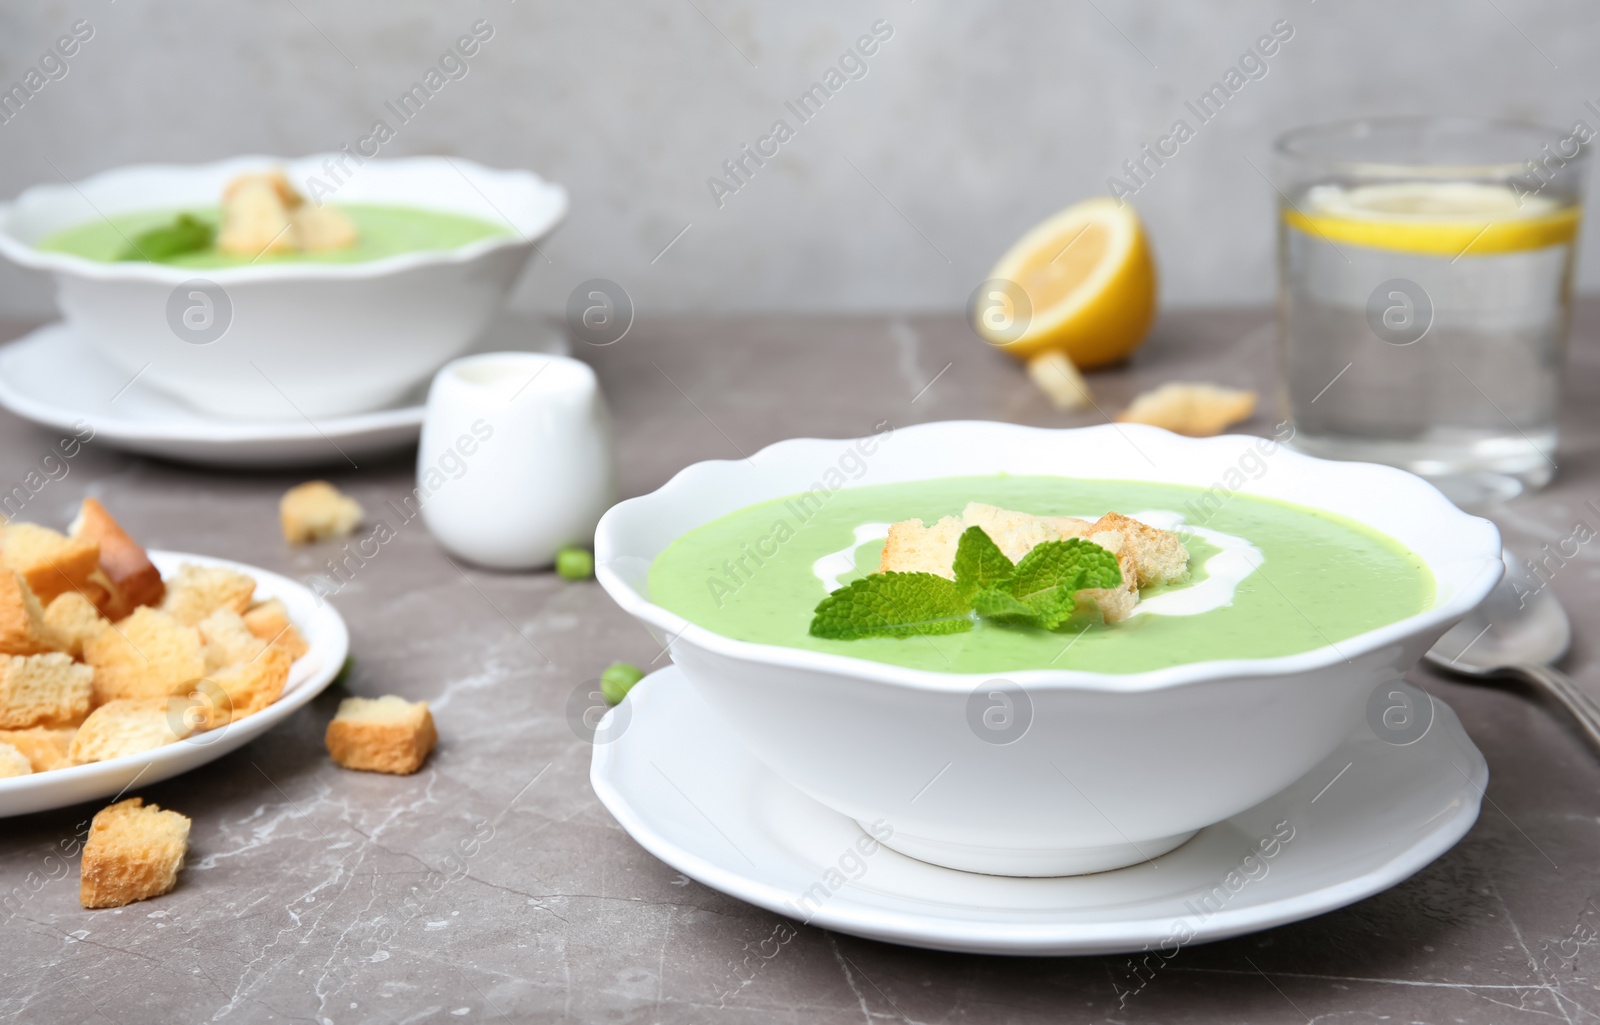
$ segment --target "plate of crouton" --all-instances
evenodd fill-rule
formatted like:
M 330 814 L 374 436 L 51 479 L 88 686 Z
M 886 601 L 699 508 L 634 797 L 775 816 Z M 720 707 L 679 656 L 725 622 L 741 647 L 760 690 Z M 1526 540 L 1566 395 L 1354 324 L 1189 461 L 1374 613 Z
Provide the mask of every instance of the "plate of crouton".
M 11 522 L 0 533 L 0 817 L 35 812 L 121 794 L 133 785 L 157 782 L 198 767 L 240 747 L 288 717 L 337 678 L 348 654 L 348 632 L 338 613 L 301 584 L 269 571 L 220 558 L 141 548 L 96 500 L 85 498 L 78 517 L 65 533 L 31 523 Z

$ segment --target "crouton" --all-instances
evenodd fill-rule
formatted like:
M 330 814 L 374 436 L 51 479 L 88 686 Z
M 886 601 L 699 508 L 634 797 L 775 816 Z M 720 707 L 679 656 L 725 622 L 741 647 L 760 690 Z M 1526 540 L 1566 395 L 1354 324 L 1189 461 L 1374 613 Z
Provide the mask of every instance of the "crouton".
M 255 581 L 249 576 L 224 567 L 184 563 L 169 582 L 161 608 L 185 625 L 193 626 L 219 608 L 227 608 L 241 614 L 248 609 L 255 590 Z
M 1056 409 L 1066 411 L 1084 408 L 1093 404 L 1093 396 L 1088 384 L 1080 371 L 1061 350 L 1048 350 L 1029 359 L 1026 366 L 1027 373 L 1034 383 L 1044 392 Z
M 44 613 L 44 621 L 63 645 L 63 650 L 74 658 L 82 658 L 84 644 L 110 627 L 110 622 L 102 616 L 90 599 L 76 591 L 70 591 L 59 595 L 50 602 Z
M 319 252 L 347 248 L 356 244 L 357 232 L 353 221 L 341 211 L 330 205 L 317 206 L 310 203 L 303 203 L 289 212 L 296 243 L 303 252 Z
M 0 741 L 0 778 L 5 778 L 28 775 L 34 771 L 30 760 L 26 755 L 10 744 Z
M 0 655 L 29 655 L 61 650 L 65 645 L 45 621 L 45 612 L 40 602 L 21 575 L 13 571 L 0 569 Z
M 280 521 L 285 540 L 291 544 L 300 544 L 349 535 L 361 521 L 363 512 L 359 504 L 325 481 L 312 481 L 289 488 L 280 501 Z
M 105 600 L 96 602 L 102 614 L 113 621 L 124 618 L 140 605 L 159 605 L 165 595 L 165 586 L 159 571 L 150 560 L 144 548 L 137 544 L 97 500 L 87 497 L 81 504 L 79 514 L 68 529 L 72 537 L 94 542 L 99 546 L 99 563 L 107 596 Z
M 184 704 L 171 698 L 113 699 L 94 709 L 78 729 L 69 747 L 68 760 L 70 764 L 82 764 L 147 752 L 183 739 L 194 732 L 192 725 L 184 720 Z
M 265 189 L 271 192 L 286 209 L 297 206 L 304 201 L 302 197 L 288 180 L 285 172 L 281 168 L 272 170 L 242 173 L 230 180 L 223 190 L 222 199 L 224 203 L 234 200 L 243 192 L 254 189 Z
M 1115 512 L 1109 512 L 1093 525 L 1096 531 L 1115 531 L 1123 536 L 1138 569 L 1138 587 L 1143 588 L 1155 585 L 1176 583 L 1187 577 L 1189 553 L 1177 534 L 1157 528 Z
M 1138 571 L 1137 564 L 1124 535 L 1115 530 L 1091 532 L 1085 538 L 1117 556 L 1121 580 L 1117 587 L 1085 589 L 1077 592 L 1075 599 L 1081 609 L 1084 600 L 1093 603 L 1106 623 L 1120 622 L 1130 617 L 1139 599 L 1137 588 Z
M 77 727 L 35 727 L 17 730 L 0 730 L 0 742 L 9 745 L 27 757 L 34 773 L 49 771 L 69 764 L 68 755 Z
M 1057 531 L 1062 539 L 1079 538 L 1086 537 L 1095 530 L 1095 522 L 1075 517 L 1063 516 L 1047 516 L 1039 518 L 1045 523 Z
M 113 804 L 94 815 L 82 857 L 80 898 L 83 908 L 116 908 L 171 891 L 186 854 L 191 821 L 184 815 L 152 805 L 146 806 L 136 797 Z
M 87 666 L 76 664 L 68 655 L 58 652 L 48 654 L 0 657 L 0 728 L 21 729 L 37 726 L 59 726 L 79 722 L 89 713 L 94 671 Z
M 926 572 L 953 579 L 953 562 L 960 535 L 965 528 L 959 518 L 945 516 L 930 527 L 915 519 L 899 522 L 891 525 L 881 553 L 879 572 Z
M 98 543 L 84 538 L 74 538 L 35 524 L 18 522 L 7 525 L 0 537 L 0 552 L 7 568 L 21 574 L 41 603 L 45 604 L 66 591 L 84 591 L 91 600 L 104 595 L 104 590 L 92 578 L 99 567 L 100 556 Z
M 210 673 L 197 686 L 191 697 L 194 710 L 190 721 L 197 729 L 210 730 L 243 718 L 269 706 L 281 696 L 289 676 L 292 660 L 288 653 L 276 647 L 265 647 L 256 658 L 230 665 Z
M 197 625 L 204 647 L 203 654 L 207 672 L 253 659 L 267 647 L 267 643 L 252 633 L 239 613 L 227 608 L 218 608 Z
M 127 698 L 165 698 L 188 693 L 206 670 L 200 635 L 196 628 L 182 624 L 165 612 L 141 606 L 135 613 L 86 643 L 84 649 L 84 659 L 94 670 L 93 695 L 96 704 Z
M 967 504 L 962 515 L 963 529 L 975 526 L 981 527 L 1012 562 L 1017 562 L 1038 544 L 1061 539 L 1060 532 L 1039 518 L 1026 513 L 1011 511 L 976 502 Z
M 242 175 L 230 182 L 224 193 L 221 228 L 215 243 L 220 252 L 253 259 L 264 254 L 292 253 L 297 246 L 288 209 L 300 199 L 279 173 Z
M 1213 436 L 1232 425 L 1248 419 L 1254 412 L 1258 396 L 1254 390 L 1231 389 L 1210 384 L 1173 382 L 1136 396 L 1132 403 L 1116 417 L 1116 421 L 1148 424 L 1191 436 Z
M 397 774 L 411 774 L 419 769 L 437 742 L 437 735 L 427 702 L 412 703 L 394 695 L 374 699 L 354 697 L 344 699 L 326 731 L 325 742 L 334 761 L 345 768 Z
M 243 616 L 244 622 L 253 634 L 273 646 L 281 648 L 289 653 L 292 659 L 297 659 L 309 651 L 309 645 L 290 620 L 285 606 L 280 599 L 270 599 L 251 607 Z

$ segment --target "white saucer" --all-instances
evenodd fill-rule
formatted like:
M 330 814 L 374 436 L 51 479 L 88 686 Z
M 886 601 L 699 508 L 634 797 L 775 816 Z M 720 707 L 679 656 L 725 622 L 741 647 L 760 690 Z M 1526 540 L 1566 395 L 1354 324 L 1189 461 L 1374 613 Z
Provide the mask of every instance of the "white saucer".
M 922 947 L 965 952 L 1040 955 L 1098 954 L 1175 948 L 1277 926 L 1345 906 L 1397 884 L 1447 851 L 1476 821 L 1488 768 L 1449 707 L 1435 699 L 1433 723 L 1422 739 L 1404 748 L 1381 741 L 1364 726 L 1334 754 L 1288 789 L 1149 863 L 1095 875 L 1026 879 L 971 874 L 925 864 L 880 846 L 869 856 L 854 853 L 865 835 L 856 823 L 801 794 L 759 763 L 706 705 L 675 666 L 648 676 L 602 724 L 592 759 L 591 782 L 603 803 L 637 841 L 661 860 L 710 887 L 792 918 L 863 937 Z M 1285 821 L 1294 834 L 1264 858 L 1257 845 Z M 811 904 L 797 903 L 807 890 L 814 894 Z
M 109 798 L 135 787 L 156 783 L 210 762 L 242 746 L 282 722 L 326 688 L 343 667 L 348 651 L 348 631 L 339 613 L 304 586 L 285 577 L 257 567 L 208 556 L 153 550 L 148 555 L 166 578 L 186 563 L 225 567 L 250 575 L 257 583 L 257 599 L 281 598 L 291 619 L 308 644 L 308 651 L 293 663 L 283 694 L 267 708 L 220 728 L 140 754 L 0 780 L 0 818 L 69 806 L 83 802 Z
M 0 406 L 33 423 L 68 432 L 81 420 L 96 431 L 92 443 L 186 462 L 229 467 L 288 466 L 343 462 L 403 447 L 417 440 L 423 419 L 427 380 L 398 402 L 381 410 L 313 421 L 296 414 L 286 398 L 284 419 L 271 421 L 221 421 L 137 380 L 105 361 L 73 327 L 59 322 L 43 326 L 0 350 Z M 493 323 L 468 351 L 528 351 L 566 354 L 566 339 L 544 321 L 507 314 Z

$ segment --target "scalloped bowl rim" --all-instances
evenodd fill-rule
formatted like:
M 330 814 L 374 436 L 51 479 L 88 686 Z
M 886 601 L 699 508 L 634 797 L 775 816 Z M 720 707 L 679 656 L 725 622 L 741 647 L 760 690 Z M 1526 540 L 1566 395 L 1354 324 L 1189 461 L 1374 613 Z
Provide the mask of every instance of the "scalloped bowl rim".
M 466 159 L 431 156 L 372 158 L 367 161 L 390 174 L 420 167 L 450 165 L 490 179 L 527 187 L 537 202 L 536 215 L 519 221 L 506 213 L 500 216 L 514 230 L 447 249 L 413 251 L 363 262 L 342 264 L 295 262 L 219 268 L 195 268 L 140 261 L 106 262 L 58 251 L 41 250 L 11 232 L 13 216 L 28 203 L 95 189 L 119 178 L 145 174 L 202 175 L 226 170 L 235 173 L 314 161 L 344 154 L 320 153 L 294 158 L 247 155 L 204 164 L 155 163 L 126 165 L 93 174 L 74 184 L 41 183 L 24 189 L 15 199 L 0 203 L 0 254 L 29 269 L 68 274 L 99 281 L 135 281 L 177 284 L 201 276 L 223 285 L 262 281 L 305 281 L 358 279 L 380 277 L 432 265 L 466 263 L 498 249 L 522 246 L 531 247 L 563 220 L 569 205 L 566 190 L 528 170 L 493 168 Z M 447 208 L 420 202 L 417 208 L 442 211 Z
M 753 663 L 854 677 L 910 689 L 938 692 L 968 692 L 978 683 L 999 676 L 1031 690 L 1081 690 L 1129 693 L 1173 688 L 1227 678 L 1298 675 L 1333 666 L 1431 629 L 1442 631 L 1480 604 L 1504 573 L 1499 532 L 1491 521 L 1462 512 L 1430 483 L 1404 470 L 1379 464 L 1324 460 L 1282 446 L 1272 458 L 1340 468 L 1340 472 L 1372 475 L 1410 491 L 1400 499 L 1434 503 L 1439 516 L 1456 519 L 1477 545 L 1449 562 L 1479 565 L 1468 573 L 1454 594 L 1413 615 L 1331 644 L 1295 654 L 1266 658 L 1199 661 L 1124 675 L 1067 669 L 1036 669 L 981 673 L 953 673 L 904 667 L 860 658 L 734 639 L 693 623 L 650 601 L 613 569 L 612 562 L 631 553 L 618 553 L 615 536 L 629 516 L 642 515 L 654 504 L 685 499 L 706 475 L 727 472 L 789 447 L 828 445 L 834 451 L 855 439 L 807 438 L 786 439 L 766 446 L 746 460 L 705 460 L 686 466 L 655 491 L 620 502 L 604 514 L 595 533 L 596 579 L 624 611 L 666 633 L 672 645 L 685 640 L 717 655 Z M 1217 445 L 1226 442 L 1252 444 L 1265 440 L 1259 436 L 1233 434 L 1191 439 L 1157 428 L 1133 424 L 1110 424 L 1080 428 L 1041 428 L 990 421 L 941 421 L 896 429 L 895 435 L 913 434 L 928 428 L 961 428 L 1049 435 L 1127 432 L 1167 445 Z M 1263 496 L 1318 509 L 1312 501 L 1263 492 Z M 1393 537 L 1384 527 L 1359 519 L 1367 527 Z M 1425 560 L 1434 576 L 1443 560 Z M 973 474 L 959 473 L 916 478 L 928 480 Z M 797 492 L 781 491 L 767 497 L 776 499 Z

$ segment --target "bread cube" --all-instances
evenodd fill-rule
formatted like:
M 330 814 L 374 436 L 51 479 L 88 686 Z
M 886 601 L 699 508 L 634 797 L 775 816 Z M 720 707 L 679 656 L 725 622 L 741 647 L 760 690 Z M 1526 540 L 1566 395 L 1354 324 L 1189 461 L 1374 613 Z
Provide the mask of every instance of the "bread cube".
M 360 505 L 325 481 L 311 481 L 292 488 L 280 500 L 280 521 L 285 540 L 292 545 L 351 535 L 363 516 Z
M 130 616 L 87 642 L 84 647 L 84 660 L 94 668 L 94 700 L 96 704 L 127 698 L 167 697 L 187 694 L 206 671 L 199 630 L 180 623 L 170 614 L 142 605 Z
M 9 745 L 26 757 L 35 773 L 49 771 L 69 764 L 68 757 L 71 743 L 77 731 L 77 727 L 34 727 L 20 730 L 0 730 L 0 742 Z
M 193 732 L 191 725 L 185 721 L 183 703 L 166 698 L 115 699 L 94 709 L 74 736 L 68 754 L 68 762 L 77 765 L 147 752 L 185 738 Z
M 199 683 L 191 697 L 195 709 L 191 721 L 201 730 L 213 729 L 255 713 L 269 706 L 281 696 L 289 676 L 292 660 L 288 653 L 276 647 L 265 647 L 255 658 L 228 666 L 211 673 Z
M 215 242 L 220 252 L 253 258 L 263 255 L 292 252 L 296 246 L 289 210 L 299 199 L 287 185 L 280 173 L 242 175 L 230 182 L 224 193 L 222 225 Z
M 398 774 L 412 774 L 420 768 L 437 742 L 437 735 L 427 702 L 412 703 L 395 696 L 385 696 L 374 699 L 355 697 L 344 699 L 326 731 L 325 742 L 335 763 L 350 769 Z
M 226 608 L 241 614 L 249 608 L 255 589 L 255 581 L 249 576 L 224 567 L 184 563 L 169 582 L 161 608 L 184 625 L 194 626 L 219 608 Z
M 0 569 L 0 655 L 29 655 L 61 650 L 63 643 L 46 624 L 44 608 L 22 576 L 13 571 Z
M 191 822 L 186 816 L 151 805 L 145 806 L 137 796 L 111 805 L 94 815 L 82 857 L 80 900 L 84 908 L 116 908 L 171 891 L 186 853 Z
M 204 659 L 207 672 L 253 659 L 267 648 L 267 643 L 252 633 L 242 617 L 232 609 L 219 608 L 202 620 L 197 627 L 204 646 Z
M 99 550 L 99 568 L 106 595 L 102 600 L 90 595 L 103 615 L 113 621 L 124 618 L 141 605 L 160 605 L 165 593 L 165 586 L 159 571 L 150 560 L 144 548 L 134 541 L 97 500 L 88 497 L 82 502 L 78 516 L 69 528 L 70 536 L 97 543 Z
M 28 775 L 33 772 L 31 763 L 27 756 L 12 745 L 0 741 L 0 778 L 5 778 Z
M 309 645 L 290 620 L 284 603 L 278 599 L 270 599 L 252 606 L 242 617 L 249 630 L 256 636 L 273 646 L 282 648 L 289 653 L 292 659 L 298 659 L 309 651 Z
M 68 654 L 75 658 L 82 658 L 84 644 L 110 627 L 110 623 L 83 592 L 71 591 L 59 595 L 51 601 L 45 609 L 44 622 L 55 634 Z
M 1206 383 L 1170 382 L 1155 389 L 1137 395 L 1129 406 L 1115 417 L 1118 422 L 1147 424 L 1195 437 L 1214 436 L 1233 424 L 1247 420 L 1254 412 L 1259 395 L 1253 390 L 1229 388 Z
M 345 213 L 330 205 L 317 206 L 310 203 L 303 203 L 291 211 L 290 217 L 298 246 L 303 252 L 319 252 L 351 247 L 356 244 L 358 236 L 355 224 Z
M 79 723 L 89 713 L 94 671 L 89 667 L 75 663 L 67 654 L 59 653 L 0 657 L 0 728 L 21 729 L 37 726 L 58 726 Z
M 7 568 L 21 574 L 42 604 L 47 604 L 58 595 L 70 591 L 84 591 L 91 598 L 104 595 L 105 590 L 92 579 L 99 568 L 99 545 L 93 541 L 83 538 L 72 538 L 48 528 L 29 523 L 17 522 L 6 525 L 0 537 L 0 553 Z

